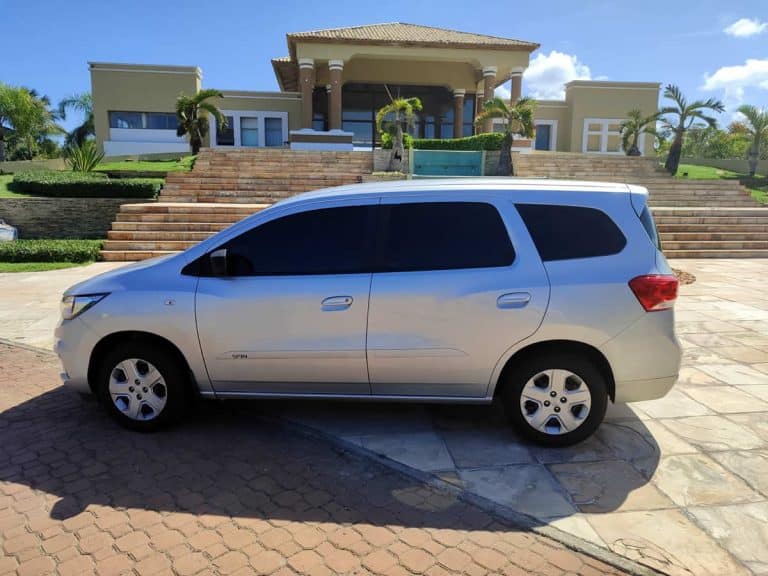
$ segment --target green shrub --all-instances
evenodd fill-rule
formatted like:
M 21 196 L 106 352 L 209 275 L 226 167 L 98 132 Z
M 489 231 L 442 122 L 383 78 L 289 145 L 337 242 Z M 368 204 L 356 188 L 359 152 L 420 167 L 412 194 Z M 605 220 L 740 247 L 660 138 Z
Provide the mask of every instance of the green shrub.
M 75 143 L 71 144 L 66 151 L 66 164 L 71 167 L 74 172 L 81 172 L 85 173 L 90 172 L 99 164 L 104 157 L 103 153 L 99 152 L 94 141 L 88 139 L 79 146 Z
M 426 150 L 457 150 L 466 151 L 489 150 L 500 150 L 502 145 L 504 133 L 483 133 L 474 136 L 451 139 L 429 139 L 413 138 L 409 135 L 405 135 L 404 144 L 405 148 L 410 148 Z M 381 135 L 381 148 L 390 150 L 392 146 L 391 137 L 385 133 Z
M 102 243 L 102 240 L 17 240 L 15 241 L 0 242 L 0 262 L 68 262 L 79 263 L 97 260 Z
M 27 171 L 16 173 L 10 186 L 13 191 L 44 196 L 67 197 L 99 197 L 103 198 L 114 197 L 149 198 L 156 196 L 163 184 L 163 179 L 137 178 L 111 179 L 105 174 L 97 172 L 40 171 Z

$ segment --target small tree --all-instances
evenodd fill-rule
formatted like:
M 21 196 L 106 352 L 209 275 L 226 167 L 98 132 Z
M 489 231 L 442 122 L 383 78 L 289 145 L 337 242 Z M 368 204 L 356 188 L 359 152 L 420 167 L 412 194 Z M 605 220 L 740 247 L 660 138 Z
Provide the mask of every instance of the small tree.
M 655 113 L 644 117 L 639 109 L 633 109 L 628 114 L 628 119 L 620 123 L 620 130 L 622 141 L 622 146 L 627 156 L 640 156 L 641 154 L 638 145 L 639 138 L 641 134 L 647 134 L 653 136 L 656 134 L 655 125 L 659 114 Z
M 711 98 L 704 101 L 698 100 L 689 104 L 679 88 L 674 85 L 667 85 L 664 92 L 664 97 L 673 101 L 675 105 L 662 107 L 661 115 L 670 115 L 661 117 L 665 127 L 669 128 L 674 136 L 665 164 L 665 168 L 670 174 L 675 175 L 679 165 L 685 132 L 698 120 L 703 120 L 708 126 L 717 127 L 716 119 L 705 114 L 705 111 L 710 110 L 717 112 L 723 112 L 725 108 L 722 102 Z
M 66 157 L 65 162 L 76 172 L 89 172 L 93 171 L 103 158 L 104 154 L 99 152 L 93 140 L 86 140 L 80 146 L 73 142 L 66 150 Z
M 176 113 L 178 122 L 177 135 L 182 136 L 187 135 L 193 155 L 197 154 L 201 148 L 203 139 L 208 134 L 209 128 L 208 117 L 200 112 L 206 112 L 214 117 L 219 127 L 226 127 L 226 118 L 216 106 L 206 100 L 216 97 L 220 98 L 224 96 L 220 91 L 212 89 L 203 89 L 193 96 L 189 96 L 182 94 L 176 100 Z
M 515 102 L 508 105 L 503 99 L 495 97 L 486 101 L 483 106 L 483 111 L 476 117 L 476 124 L 492 118 L 501 118 L 506 120 L 504 138 L 500 152 L 497 175 L 502 176 L 508 176 L 513 174 L 511 151 L 515 135 L 521 135 L 526 138 L 533 138 L 535 128 L 534 123 L 535 101 L 530 98 L 522 98 Z
M 747 134 L 751 137 L 751 144 L 748 155 L 749 167 L 749 175 L 754 178 L 757 168 L 758 162 L 760 158 L 761 146 L 763 141 L 768 140 L 768 109 L 760 109 L 751 105 L 742 105 L 737 109 L 746 119 L 745 126 L 747 130 Z
M 58 114 L 61 119 L 65 120 L 68 111 L 74 111 L 82 113 L 84 117 L 84 121 L 65 136 L 65 146 L 82 146 L 89 136 L 95 135 L 92 94 L 87 93 L 75 94 L 60 101 L 58 107 Z
M 376 118 L 377 130 L 381 133 L 388 133 L 391 137 L 393 142 L 388 169 L 392 171 L 402 171 L 404 153 L 404 131 L 412 128 L 416 118 L 416 113 L 422 109 L 422 104 L 419 98 L 394 98 L 390 96 L 391 102 L 377 111 Z

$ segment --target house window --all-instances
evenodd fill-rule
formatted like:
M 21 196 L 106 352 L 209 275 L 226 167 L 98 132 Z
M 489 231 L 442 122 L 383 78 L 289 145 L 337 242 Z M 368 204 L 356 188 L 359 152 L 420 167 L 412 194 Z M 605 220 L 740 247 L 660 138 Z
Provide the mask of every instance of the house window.
M 109 122 L 110 128 L 125 129 L 143 129 L 166 130 L 176 130 L 177 126 L 177 119 L 175 113 L 152 112 L 109 111 Z
M 223 128 L 217 125 L 215 119 L 211 118 L 211 142 L 214 147 L 222 146 L 245 147 L 274 147 L 283 146 L 288 140 L 288 112 L 242 111 L 222 110 L 227 120 L 227 126 Z
M 611 154 L 622 154 L 623 152 L 621 141 L 620 127 L 621 119 L 601 119 L 587 118 L 584 122 L 583 143 L 582 147 L 584 152 L 592 153 Z M 638 143 L 641 151 L 644 147 L 644 134 L 641 135 Z

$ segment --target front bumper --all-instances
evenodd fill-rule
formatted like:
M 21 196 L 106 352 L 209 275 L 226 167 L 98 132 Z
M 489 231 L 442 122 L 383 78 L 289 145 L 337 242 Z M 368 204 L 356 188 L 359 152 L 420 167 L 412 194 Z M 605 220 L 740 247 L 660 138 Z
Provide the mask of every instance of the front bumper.
M 60 321 L 55 330 L 55 337 L 54 350 L 62 364 L 63 372 L 59 375 L 64 385 L 82 393 L 90 393 L 91 389 L 88 382 L 88 367 L 90 359 L 90 353 L 94 345 L 92 333 L 79 318 L 67 321 Z

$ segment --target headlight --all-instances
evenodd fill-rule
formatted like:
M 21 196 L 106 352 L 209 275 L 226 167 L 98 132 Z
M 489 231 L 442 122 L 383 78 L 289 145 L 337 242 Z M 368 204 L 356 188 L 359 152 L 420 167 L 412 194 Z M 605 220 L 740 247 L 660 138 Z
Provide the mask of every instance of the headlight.
M 65 296 L 62 298 L 61 307 L 62 318 L 65 320 L 71 320 L 84 312 L 93 306 L 107 296 L 107 294 L 90 294 L 92 295 L 70 296 Z

